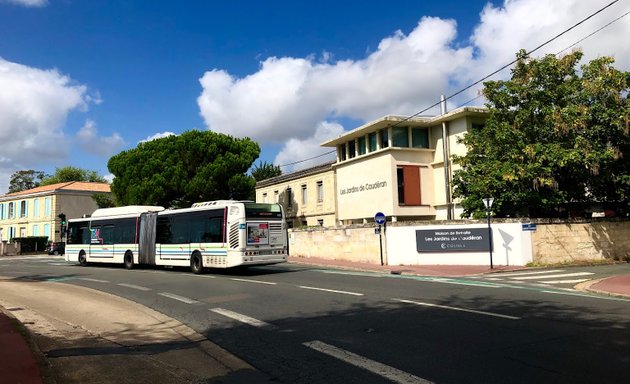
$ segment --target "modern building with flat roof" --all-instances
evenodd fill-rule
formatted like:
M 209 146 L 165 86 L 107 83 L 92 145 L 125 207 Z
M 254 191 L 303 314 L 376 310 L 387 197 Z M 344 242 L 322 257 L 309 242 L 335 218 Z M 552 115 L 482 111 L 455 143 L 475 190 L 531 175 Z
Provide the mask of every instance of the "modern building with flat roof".
M 452 198 L 452 176 L 457 167 L 452 161 L 452 155 L 465 155 L 466 147 L 458 141 L 466 132 L 484 126 L 488 113 L 487 109 L 482 107 L 462 107 L 435 117 L 409 117 L 390 115 L 377 119 L 321 144 L 321 146 L 336 148 L 336 162 L 325 164 L 326 186 L 334 189 L 324 189 L 325 199 L 319 203 L 327 217 L 334 217 L 335 225 L 342 225 L 371 222 L 376 212 L 383 212 L 389 221 L 410 220 L 437 220 L 458 219 L 462 211 L 461 206 Z M 309 170 L 295 172 L 257 183 L 256 201 L 264 201 L 263 194 L 278 191 L 278 195 L 289 188 L 291 194 L 302 192 L 305 186 L 307 195 L 310 184 L 325 180 L 322 168 L 315 167 Z M 298 213 L 311 202 L 307 199 L 301 202 L 299 195 L 297 200 L 288 199 L 292 203 L 297 202 Z M 273 199 L 267 194 L 268 201 L 278 201 L 287 207 L 281 198 Z M 324 221 L 324 226 L 330 226 L 329 219 Z M 305 225 L 313 225 L 307 218 Z M 314 184 L 318 191 L 322 188 Z

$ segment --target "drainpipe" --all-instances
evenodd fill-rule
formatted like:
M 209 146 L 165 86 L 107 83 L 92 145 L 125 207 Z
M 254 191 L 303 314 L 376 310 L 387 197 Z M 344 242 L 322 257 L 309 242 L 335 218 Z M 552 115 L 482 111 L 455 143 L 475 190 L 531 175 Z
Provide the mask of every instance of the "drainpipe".
M 447 209 L 447 220 L 453 220 L 452 203 L 450 180 L 450 153 L 448 141 L 448 129 L 447 122 L 443 120 L 442 125 L 442 134 L 443 154 L 444 166 L 443 164 L 444 171 L 445 193 Z M 445 115 L 447 111 L 445 97 L 444 95 L 441 95 L 441 100 L 440 104 L 441 108 L 441 114 Z

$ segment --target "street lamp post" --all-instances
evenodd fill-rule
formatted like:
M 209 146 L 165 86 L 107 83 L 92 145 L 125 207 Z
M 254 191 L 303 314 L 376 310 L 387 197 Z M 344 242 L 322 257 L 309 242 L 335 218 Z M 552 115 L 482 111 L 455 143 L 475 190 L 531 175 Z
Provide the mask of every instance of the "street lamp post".
M 490 268 L 493 269 L 493 260 L 492 251 L 493 245 L 491 225 L 491 209 L 494 199 L 491 197 L 486 197 L 488 198 L 483 198 L 483 201 L 486 208 L 488 228 L 489 247 L 490 263 Z

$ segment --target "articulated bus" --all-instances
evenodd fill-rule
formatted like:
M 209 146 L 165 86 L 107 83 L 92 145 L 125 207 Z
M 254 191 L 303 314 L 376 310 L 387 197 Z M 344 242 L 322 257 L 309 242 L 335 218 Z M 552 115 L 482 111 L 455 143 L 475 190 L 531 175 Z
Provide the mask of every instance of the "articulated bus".
M 246 201 L 223 200 L 192 204 L 192 208 L 176 209 L 166 209 L 156 206 L 132 206 L 98 209 L 88 218 L 68 220 L 65 260 L 85 265 L 92 263 L 120 263 L 130 270 L 136 265 L 149 265 L 190 267 L 193 272 L 199 274 L 206 268 L 228 268 L 240 266 L 265 265 L 286 262 L 288 256 L 287 229 L 283 210 L 280 204 L 257 203 Z

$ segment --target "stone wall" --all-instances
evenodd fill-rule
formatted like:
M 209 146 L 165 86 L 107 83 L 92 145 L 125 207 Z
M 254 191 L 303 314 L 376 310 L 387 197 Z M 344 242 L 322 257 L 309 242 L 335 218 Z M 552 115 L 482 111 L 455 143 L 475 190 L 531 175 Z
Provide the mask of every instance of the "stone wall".
M 610 219 L 606 220 L 587 222 L 571 222 L 537 223 L 537 229 L 532 234 L 533 259 L 535 263 L 545 264 L 566 263 L 585 261 L 618 260 L 630 261 L 630 221 Z
M 532 259 L 535 264 L 551 264 L 611 260 L 619 260 L 630 261 L 630 220 L 614 219 L 602 219 L 591 221 L 552 221 L 532 220 L 536 225 L 536 231 L 531 231 Z M 311 257 L 380 264 L 379 236 L 375 235 L 373 225 L 368 224 L 364 226 L 357 225 L 333 228 L 315 228 L 295 229 L 289 230 L 290 256 Z M 387 264 L 387 234 L 382 235 L 384 260 Z M 496 220 L 492 222 L 516 222 L 516 220 Z M 403 226 L 408 224 L 397 222 L 395 226 Z M 407 225 L 417 225 L 417 223 L 410 223 Z

